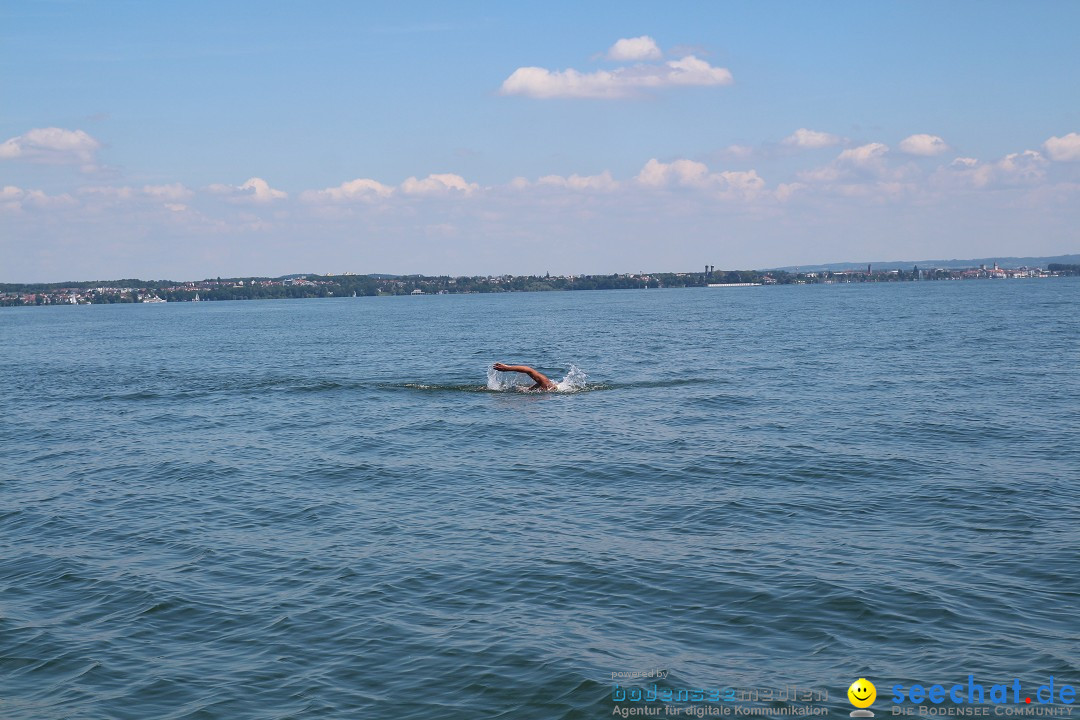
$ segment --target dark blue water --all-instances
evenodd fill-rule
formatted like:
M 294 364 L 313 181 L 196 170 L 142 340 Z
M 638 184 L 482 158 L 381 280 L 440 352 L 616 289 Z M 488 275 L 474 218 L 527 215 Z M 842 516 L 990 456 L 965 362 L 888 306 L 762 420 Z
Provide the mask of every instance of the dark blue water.
M 891 685 L 967 680 L 1080 683 L 1080 280 L 1049 280 L 384 298 L 8 309 L 0 311 L 3 364 L 0 490 L 0 715 L 4 718 L 602 718 L 615 709 L 613 673 L 666 669 L 662 687 L 807 687 L 828 689 L 833 716 L 847 715 L 846 686 L 861 675 L 877 682 L 880 716 Z M 589 375 L 583 392 L 547 394 L 485 391 L 486 369 L 494 361 L 532 364 L 559 380 L 573 363 Z

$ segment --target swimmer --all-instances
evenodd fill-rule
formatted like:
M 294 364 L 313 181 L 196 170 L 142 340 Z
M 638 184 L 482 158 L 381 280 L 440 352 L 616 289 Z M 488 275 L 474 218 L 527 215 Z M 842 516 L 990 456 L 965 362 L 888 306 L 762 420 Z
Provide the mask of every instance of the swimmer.
M 520 365 L 508 365 L 496 362 L 493 367 L 496 371 L 507 372 L 516 372 L 526 374 L 536 383 L 527 389 L 529 390 L 556 391 L 558 385 L 538 371 L 528 366 Z

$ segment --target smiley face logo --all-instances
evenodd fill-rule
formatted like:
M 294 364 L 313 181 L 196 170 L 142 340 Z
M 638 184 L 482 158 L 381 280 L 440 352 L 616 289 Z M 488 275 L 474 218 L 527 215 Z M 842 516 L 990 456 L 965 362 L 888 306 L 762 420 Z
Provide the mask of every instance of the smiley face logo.
M 850 702 L 857 708 L 866 708 L 873 704 L 876 698 L 876 689 L 874 685 L 864 678 L 860 678 L 852 683 L 848 690 L 848 697 Z

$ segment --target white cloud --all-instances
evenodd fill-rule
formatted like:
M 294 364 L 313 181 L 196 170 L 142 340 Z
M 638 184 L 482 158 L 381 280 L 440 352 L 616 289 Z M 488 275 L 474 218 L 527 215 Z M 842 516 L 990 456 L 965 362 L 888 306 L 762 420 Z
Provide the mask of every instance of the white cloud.
M 686 159 L 678 159 L 668 163 L 661 162 L 654 158 L 649 160 L 636 177 L 637 182 L 647 187 L 659 188 L 674 185 L 715 191 L 722 198 L 750 198 L 758 194 L 765 186 L 765 181 L 754 170 L 744 171 L 727 171 L 710 173 L 707 166 L 703 163 Z
M 1043 146 L 1050 158 L 1055 161 L 1080 161 L 1080 134 L 1074 132 L 1061 137 L 1050 137 L 1043 145 Z
M 663 54 L 653 38 L 646 35 L 640 37 L 619 39 L 607 52 L 607 57 L 612 60 L 623 61 L 660 59 Z
M 915 134 L 906 138 L 899 143 L 900 150 L 908 154 L 923 156 L 934 156 L 939 155 L 948 150 L 948 146 L 942 138 L 938 136 L 926 134 Z
M 504 81 L 500 92 L 505 95 L 523 95 L 539 99 L 562 98 L 589 98 L 610 99 L 630 97 L 643 90 L 677 86 L 705 86 L 728 85 L 734 81 L 731 73 L 725 68 L 713 67 L 707 62 L 690 55 L 680 59 L 658 64 L 641 64 L 587 73 L 572 69 L 553 71 L 538 67 L 520 67 Z
M 50 127 L 33 129 L 22 135 L 11 138 L 0 144 L 0 159 L 8 159 L 21 158 L 37 162 L 56 163 L 76 163 L 91 164 L 97 151 L 101 146 L 100 142 L 83 131 Z
M 421 195 L 444 194 L 451 192 L 458 192 L 468 195 L 480 188 L 476 183 L 468 183 L 462 176 L 454 174 L 432 174 L 421 180 L 411 177 L 405 180 L 400 187 L 402 192 L 409 195 Z
M 683 85 L 709 86 L 714 85 L 728 85 L 733 83 L 733 75 L 725 68 L 714 68 L 706 61 L 699 59 L 691 54 L 679 60 L 668 61 L 666 65 L 671 71 L 645 83 Z
M 337 187 L 314 191 L 307 191 L 301 194 L 301 199 L 307 202 L 340 202 L 357 201 L 370 202 L 389 197 L 393 194 L 395 189 L 372 179 L 359 178 L 343 183 Z
M 539 178 L 536 184 L 576 190 L 591 190 L 608 191 L 616 189 L 619 184 L 612 177 L 609 171 L 605 171 L 597 175 L 583 176 L 576 174 L 566 177 L 555 175 L 550 175 Z
M 883 158 L 888 152 L 889 148 L 885 144 L 875 142 L 866 144 L 858 147 L 842 151 L 838 157 L 838 161 L 850 163 L 857 166 L 867 166 L 875 164 Z
M 1011 184 L 1030 184 L 1042 180 L 1045 176 L 1045 166 L 1047 162 L 1046 158 L 1036 151 L 1028 150 L 1019 153 L 1014 153 L 1007 155 L 997 163 L 997 167 L 1003 180 Z
M 829 133 L 800 128 L 782 141 L 786 145 L 790 145 L 803 148 L 813 149 L 837 145 L 841 142 L 841 138 L 835 135 Z
M 249 191 L 249 196 L 254 202 L 261 203 L 266 203 L 275 200 L 284 199 L 288 196 L 286 192 L 271 188 L 267 182 L 260 178 L 251 178 L 239 187 L 239 189 Z
M 253 177 L 241 185 L 235 186 L 220 184 L 210 185 L 209 190 L 214 193 L 228 196 L 232 202 L 248 202 L 258 204 L 265 204 L 284 199 L 288 196 L 286 192 L 271 188 L 267 182 L 261 178 Z
M 12 213 L 19 213 L 26 205 L 38 208 L 52 208 L 75 205 L 79 202 L 70 195 L 66 193 L 58 195 L 49 195 L 40 190 L 25 190 L 16 186 L 9 185 L 0 189 L 0 211 Z
M 845 149 L 829 164 L 797 173 L 797 177 L 803 187 L 823 190 L 831 194 L 847 197 L 875 197 L 895 196 L 914 187 L 909 180 L 919 171 L 911 162 L 897 167 L 890 167 L 888 160 L 890 149 L 882 143 L 872 142 L 857 147 Z
M 637 181 L 644 185 L 654 187 L 663 187 L 673 182 L 683 186 L 700 187 L 705 185 L 709 182 L 708 167 L 703 163 L 681 158 L 670 163 L 663 163 L 654 158 L 648 161 L 636 177 Z
M 940 168 L 931 178 L 931 183 L 943 188 L 962 188 L 989 189 L 1009 187 L 1037 185 L 1045 180 L 1047 160 L 1041 153 L 1031 150 L 1009 154 L 995 162 L 981 163 L 973 158 L 956 158 L 948 166 Z

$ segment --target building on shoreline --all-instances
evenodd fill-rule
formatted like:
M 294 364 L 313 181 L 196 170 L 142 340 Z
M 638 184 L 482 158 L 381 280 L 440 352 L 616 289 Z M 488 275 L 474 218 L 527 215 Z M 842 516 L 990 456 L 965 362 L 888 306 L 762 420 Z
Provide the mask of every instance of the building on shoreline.
M 236 278 L 181 282 L 163 281 L 131 281 L 41 284 L 0 284 L 0 306 L 184 302 L 247 299 L 287 299 L 389 295 L 455 294 L 580 290 L 643 289 L 801 284 L 825 284 L 946 280 L 1005 280 L 1080 275 L 1080 266 L 1049 263 L 1046 268 L 1024 266 L 1013 268 L 990 267 L 954 268 L 871 269 L 796 271 L 718 271 L 708 265 L 705 273 L 630 273 L 605 275 L 527 276 L 404 276 L 343 274 L 339 275 L 295 275 L 278 278 Z

